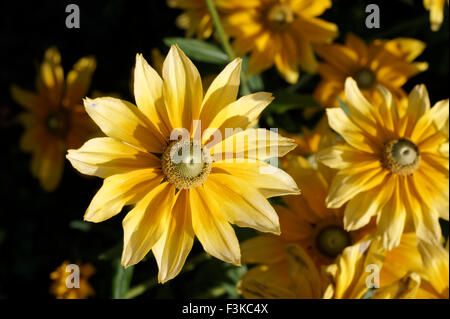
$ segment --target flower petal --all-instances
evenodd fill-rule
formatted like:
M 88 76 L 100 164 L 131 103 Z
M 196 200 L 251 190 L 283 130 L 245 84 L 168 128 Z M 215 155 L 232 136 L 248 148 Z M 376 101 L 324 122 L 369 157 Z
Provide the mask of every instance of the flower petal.
M 269 264 L 278 262 L 284 259 L 284 248 L 286 244 L 278 237 L 273 235 L 259 235 L 243 242 L 241 246 L 242 260 L 243 263 L 260 263 Z
M 92 75 L 96 68 L 96 61 L 94 57 L 84 57 L 79 60 L 74 66 L 72 70 L 68 73 L 66 81 L 65 101 L 62 103 L 69 106 L 80 103 L 82 98 L 86 95 L 89 89 L 91 82 Z

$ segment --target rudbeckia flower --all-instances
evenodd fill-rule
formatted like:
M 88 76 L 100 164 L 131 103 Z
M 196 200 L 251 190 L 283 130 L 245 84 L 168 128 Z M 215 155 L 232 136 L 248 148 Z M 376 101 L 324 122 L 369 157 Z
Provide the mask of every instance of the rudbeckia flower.
M 373 298 L 388 299 L 396 298 L 411 299 L 449 299 L 449 264 L 448 243 L 446 249 L 439 243 L 430 244 L 422 241 L 417 241 L 416 233 L 405 233 L 402 237 L 399 246 L 387 252 L 380 274 L 380 288 L 375 290 Z
M 134 93 L 137 106 L 123 100 L 111 98 L 85 99 L 86 111 L 108 137 L 92 139 L 78 150 L 69 150 L 68 157 L 74 167 L 83 173 L 104 178 L 103 185 L 93 199 L 84 216 L 86 221 L 101 222 L 119 213 L 124 205 L 136 204 L 123 220 L 124 242 L 122 265 L 126 267 L 138 263 L 151 249 L 159 266 L 159 282 L 167 282 L 179 273 L 193 244 L 194 236 L 198 238 L 206 252 L 224 261 L 240 265 L 240 246 L 230 223 L 263 231 L 280 234 L 278 216 L 266 198 L 274 196 L 298 193 L 298 188 L 290 176 L 279 169 L 264 162 L 269 157 L 282 156 L 295 147 L 291 139 L 283 138 L 271 130 L 248 128 L 272 100 L 271 94 L 263 92 L 255 93 L 236 100 L 240 80 L 241 59 L 234 60 L 218 75 L 204 96 L 200 76 L 195 66 L 177 46 L 172 46 L 163 65 L 162 78 L 147 63 L 141 55 L 137 54 L 134 78 Z M 179 132 L 187 133 L 179 140 Z
M 36 81 L 37 92 L 30 92 L 12 84 L 11 91 L 12 98 L 27 110 L 18 116 L 20 121 L 26 128 L 19 145 L 23 151 L 32 153 L 31 172 L 38 179 L 45 191 L 52 191 L 58 186 L 63 172 L 66 149 L 79 147 L 97 132 L 95 125 L 91 122 L 82 105 L 82 99 L 86 94 L 90 86 L 92 75 L 96 67 L 96 60 L 92 57 L 84 57 L 77 62 L 64 81 L 64 74 L 60 54 L 56 48 L 52 47 L 46 51 Z
M 448 171 L 449 167 L 448 152 L 448 133 L 447 128 L 449 109 L 448 99 L 438 102 L 431 108 L 428 94 L 424 85 L 417 85 L 409 95 L 407 105 L 398 105 L 390 92 L 382 87 L 378 88 L 383 100 L 379 105 L 370 104 L 358 88 L 357 83 L 349 77 L 345 86 L 348 114 L 341 108 L 326 109 L 330 127 L 342 136 L 346 143 L 320 151 L 317 156 L 322 163 L 338 171 L 332 182 L 326 201 L 328 208 L 338 208 L 347 203 L 344 214 L 344 227 L 348 232 L 366 226 L 373 216 L 377 216 L 377 232 L 382 238 L 383 245 L 387 250 L 398 246 L 403 231 L 415 231 L 419 240 L 432 243 L 440 240 L 441 234 L 439 218 L 448 219 L 449 188 Z
M 449 0 L 445 1 L 446 0 L 423 0 L 424 7 L 428 10 L 430 11 L 430 15 L 431 29 L 433 31 L 438 31 L 440 28 L 444 18 L 444 10 L 445 2 L 447 2 L 447 6 L 449 4 Z
M 254 289 L 253 285 L 257 282 L 264 286 L 270 286 L 276 283 L 277 289 L 292 293 L 295 284 L 290 275 L 289 250 L 288 246 L 295 245 L 302 247 L 309 257 L 317 267 L 333 263 L 336 257 L 347 247 L 356 243 L 366 235 L 375 230 L 373 223 L 361 229 L 349 232 L 344 229 L 344 209 L 327 209 L 325 200 L 331 180 L 327 171 L 322 173 L 321 169 L 313 168 L 309 162 L 302 157 L 296 156 L 290 158 L 285 168 L 286 172 L 293 177 L 303 194 L 301 195 L 283 197 L 284 206 L 279 205 L 275 207 L 280 219 L 281 235 L 277 236 L 269 234 L 260 235 L 245 241 L 242 245 L 242 262 L 247 263 L 254 263 L 261 264 L 249 270 L 243 277 L 239 288 L 245 297 L 255 297 L 249 293 Z M 300 298 L 305 295 L 301 293 L 294 298 Z M 284 298 L 292 295 L 278 296 Z
M 50 288 L 50 293 L 58 299 L 83 299 L 94 296 L 95 292 L 89 282 L 89 278 L 95 273 L 95 269 L 92 264 L 88 263 L 82 264 L 78 266 L 78 269 L 73 268 L 69 268 L 70 264 L 67 260 L 57 268 L 57 269 L 50 274 L 50 278 L 52 281 Z
M 286 0 L 282 1 L 274 0 L 261 0 L 251 1 L 229 0 L 220 5 L 226 12 L 223 19 L 224 25 L 228 35 L 234 38 L 233 46 L 239 56 L 250 52 L 248 70 L 250 74 L 259 73 L 274 65 L 286 81 L 290 83 L 295 83 L 299 76 L 298 66 L 308 72 L 315 73 L 317 66 L 317 62 L 314 54 L 313 45 L 329 43 L 338 35 L 338 30 L 336 25 L 317 18 L 327 9 L 331 7 L 331 1 L 327 0 L 308 1 L 304 0 Z
M 214 29 L 213 22 L 208 10 L 205 0 L 167 0 L 167 5 L 172 8 L 182 9 L 184 12 L 176 18 L 176 25 L 181 29 L 186 30 L 186 37 L 195 37 L 199 39 L 205 39 L 209 38 L 212 34 Z
M 399 38 L 387 41 L 377 40 L 367 45 L 358 37 L 352 34 L 348 34 L 344 45 L 335 43 L 317 48 L 317 54 L 325 60 L 318 65 L 318 71 L 322 79 L 315 90 L 313 96 L 323 107 L 339 107 L 338 97 L 345 102 L 344 86 L 347 77 L 353 77 L 366 98 L 372 102 L 379 102 L 380 98 L 376 87 L 380 84 L 388 88 L 397 100 L 404 98 L 406 94 L 401 87 L 406 83 L 408 79 L 420 72 L 426 71 L 429 65 L 425 62 L 412 62 L 415 58 L 421 54 L 425 48 L 425 44 L 421 41 L 409 38 Z

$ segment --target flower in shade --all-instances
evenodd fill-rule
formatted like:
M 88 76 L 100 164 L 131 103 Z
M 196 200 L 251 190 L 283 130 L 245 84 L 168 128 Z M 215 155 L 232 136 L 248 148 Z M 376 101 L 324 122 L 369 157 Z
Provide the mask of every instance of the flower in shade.
M 199 39 L 205 39 L 209 38 L 212 34 L 214 29 L 213 22 L 208 10 L 205 0 L 167 0 L 167 5 L 172 8 L 182 9 L 184 12 L 176 18 L 176 25 L 180 28 L 186 31 L 186 37 L 195 37 Z
M 65 261 L 50 274 L 50 278 L 52 281 L 50 288 L 50 293 L 58 299 L 83 299 L 94 296 L 95 292 L 89 282 L 90 277 L 95 273 L 95 269 L 93 265 L 89 263 L 86 263 L 78 266 L 78 269 L 70 268 L 71 264 L 67 261 Z
M 138 54 L 134 74 L 134 93 L 137 106 L 123 100 L 111 98 L 85 99 L 85 106 L 88 113 L 108 137 L 90 140 L 77 150 L 69 150 L 67 157 L 79 172 L 104 178 L 103 185 L 94 197 L 85 214 L 85 221 L 101 222 L 119 213 L 125 205 L 136 204 L 123 220 L 124 240 L 122 263 L 125 267 L 138 263 L 151 249 L 159 266 L 159 282 L 166 282 L 179 273 L 193 244 L 194 234 L 208 253 L 226 262 L 240 265 L 240 247 L 231 224 L 279 234 L 278 216 L 268 201 L 268 197 L 298 193 L 298 189 L 292 178 L 280 169 L 263 162 L 267 157 L 282 156 L 295 147 L 291 139 L 284 138 L 272 131 L 248 128 L 272 100 L 271 94 L 263 92 L 255 93 L 236 100 L 239 86 L 241 59 L 234 60 L 216 77 L 204 96 L 200 76 L 195 66 L 177 46 L 172 46 L 163 64 L 162 77 Z M 189 133 L 181 139 L 176 139 L 183 128 Z M 200 126 L 207 129 L 198 137 Z M 225 133 L 233 128 L 233 135 Z M 217 134 L 226 137 L 216 139 Z M 272 174 L 260 174 L 262 170 Z
M 449 0 L 423 0 L 424 7 L 428 10 L 430 11 L 430 17 L 431 27 L 432 31 L 435 31 L 439 30 L 444 19 L 444 10 L 445 2 L 447 2 L 447 6 L 449 4 Z
M 372 102 L 379 102 L 380 97 L 376 86 L 380 84 L 388 88 L 397 100 L 403 99 L 406 95 L 401 87 L 406 83 L 408 79 L 420 72 L 425 71 L 428 67 L 427 62 L 412 62 L 416 57 L 420 55 L 425 48 L 425 44 L 421 41 L 409 38 L 399 38 L 387 41 L 377 40 L 367 45 L 358 37 L 352 34 L 348 34 L 344 45 L 335 43 L 317 48 L 317 53 L 325 60 L 319 64 L 318 71 L 322 78 L 313 94 L 315 99 L 324 107 L 339 107 L 338 97 L 345 102 L 344 88 L 346 77 L 353 77 L 366 98 Z
M 295 284 L 290 275 L 291 264 L 289 260 L 292 245 L 300 246 L 318 268 L 323 265 L 327 265 L 333 263 L 336 257 L 347 247 L 356 243 L 367 234 L 375 231 L 373 223 L 361 229 L 349 232 L 344 229 L 344 208 L 338 209 L 327 209 L 325 201 L 330 183 L 330 174 L 313 167 L 307 160 L 299 156 L 291 156 L 285 168 L 286 172 L 292 176 L 302 191 L 302 195 L 288 196 L 283 197 L 284 206 L 279 205 L 275 207 L 279 216 L 281 232 L 280 236 L 268 234 L 260 235 L 245 241 L 242 245 L 242 262 L 260 264 L 249 270 L 244 276 L 240 285 L 240 289 L 245 297 L 253 297 L 248 293 L 254 289 L 253 285 L 258 281 L 260 285 L 267 286 L 275 284 L 280 291 L 285 290 L 288 294 L 276 297 L 295 297 L 292 294 Z M 294 298 L 306 298 L 307 294 L 300 293 Z
M 20 146 L 23 151 L 32 153 L 31 170 L 33 175 L 38 178 L 45 191 L 52 191 L 57 187 L 62 175 L 64 164 L 64 156 L 67 149 L 79 147 L 97 132 L 95 127 L 83 108 L 82 99 L 86 94 L 90 86 L 92 74 L 97 66 L 94 57 L 84 57 L 77 62 L 64 81 L 64 76 L 60 54 L 56 48 L 52 47 L 45 52 L 43 61 L 40 66 L 36 82 L 36 93 L 22 89 L 15 85 L 11 85 L 11 94 L 14 100 L 27 110 L 19 115 L 20 122 L 26 127 L 20 142 Z
M 317 18 L 327 9 L 331 7 L 331 1 L 327 0 L 308 1 L 304 0 L 288 0 L 284 1 L 272 0 L 262 0 L 250 1 L 231 0 L 222 2 L 219 7 L 226 11 L 223 18 L 224 26 L 229 36 L 234 38 L 233 46 L 238 55 L 243 55 L 250 52 L 248 68 L 250 74 L 259 73 L 274 65 L 286 81 L 290 83 L 295 83 L 299 76 L 299 66 L 304 70 L 311 73 L 315 72 L 317 67 L 313 46 L 317 44 L 330 43 L 339 33 L 336 25 Z
M 441 234 L 439 218 L 448 219 L 449 188 L 448 171 L 449 166 L 448 153 L 448 133 L 447 128 L 449 109 L 448 99 L 438 102 L 431 108 L 428 94 L 424 85 L 417 85 L 409 95 L 407 105 L 398 105 L 387 88 L 378 87 L 383 101 L 378 105 L 370 104 L 358 88 L 357 84 L 353 79 L 347 78 L 345 87 L 346 99 L 348 103 L 348 114 L 341 108 L 326 109 L 330 126 L 344 138 L 346 145 L 339 145 L 320 151 L 317 156 L 322 163 L 338 171 L 332 182 L 326 201 L 328 208 L 338 208 L 347 203 L 344 214 L 344 227 L 348 232 L 366 226 L 374 215 L 377 219 L 377 232 L 382 238 L 383 245 L 387 250 L 398 246 L 403 231 L 415 231 L 419 240 L 432 243 L 440 240 Z

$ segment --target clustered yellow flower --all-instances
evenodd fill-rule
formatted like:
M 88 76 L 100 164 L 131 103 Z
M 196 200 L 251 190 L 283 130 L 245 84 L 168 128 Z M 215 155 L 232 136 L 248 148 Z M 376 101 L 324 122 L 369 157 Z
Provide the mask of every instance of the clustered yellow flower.
M 95 296 L 95 292 L 89 282 L 90 277 L 92 277 L 96 271 L 94 267 L 91 263 L 87 263 L 75 266 L 78 268 L 69 267 L 73 264 L 65 260 L 61 265 L 56 268 L 50 275 L 52 282 L 50 288 L 50 292 L 56 299 L 83 299 Z

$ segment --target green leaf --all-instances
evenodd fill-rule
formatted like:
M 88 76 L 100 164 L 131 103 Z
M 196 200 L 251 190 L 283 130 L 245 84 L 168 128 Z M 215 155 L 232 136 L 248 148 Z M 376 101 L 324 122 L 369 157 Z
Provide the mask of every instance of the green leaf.
M 314 107 L 319 105 L 310 95 L 305 95 L 283 91 L 278 91 L 274 93 L 275 99 L 269 106 L 268 109 L 272 112 L 278 114 L 282 114 L 290 110 L 303 108 L 308 107 Z
M 76 229 L 83 232 L 87 232 L 91 230 L 92 226 L 92 223 L 90 223 L 80 220 L 73 220 L 69 223 L 69 227 L 73 229 Z
M 124 298 L 130 287 L 131 281 L 133 276 L 134 266 L 131 266 L 125 269 L 121 264 L 120 259 L 118 258 L 113 261 L 114 273 L 112 284 L 112 298 L 116 299 L 120 299 Z
M 166 38 L 162 40 L 168 47 L 176 43 L 184 53 L 191 58 L 203 62 L 217 64 L 225 64 L 229 62 L 229 59 L 226 53 L 216 46 L 207 42 L 195 39 L 177 38 Z
M 344 111 L 348 117 L 350 114 L 350 112 L 347 104 L 343 101 L 342 100 L 342 99 L 338 97 L 338 99 L 337 97 L 340 106 Z
M 122 250 L 122 242 L 120 242 L 120 243 L 110 248 L 98 256 L 98 259 L 101 260 L 111 260 L 120 257 Z

